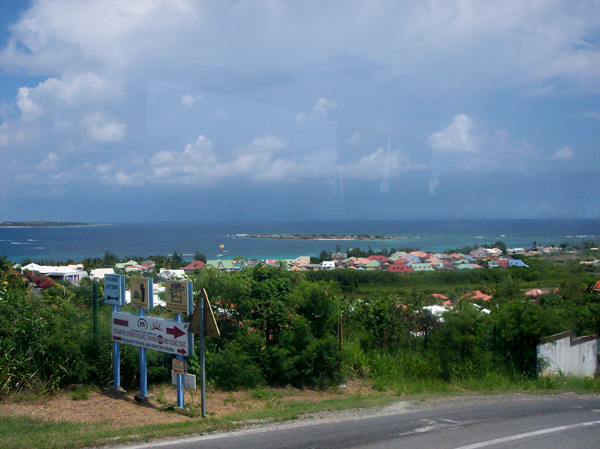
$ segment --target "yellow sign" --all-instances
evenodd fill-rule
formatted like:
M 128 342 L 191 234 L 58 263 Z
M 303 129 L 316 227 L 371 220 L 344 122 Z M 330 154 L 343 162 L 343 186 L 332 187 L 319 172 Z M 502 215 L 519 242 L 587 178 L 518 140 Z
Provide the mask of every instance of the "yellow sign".
M 165 286 L 165 296 L 166 308 L 168 312 L 178 314 L 188 314 L 188 291 L 189 283 L 186 281 L 166 281 Z
M 204 329 L 205 335 L 212 337 L 220 337 L 220 333 L 205 289 L 203 288 L 202 293 L 204 300 Z M 202 328 L 200 318 L 200 307 L 196 305 L 196 307 L 190 321 L 189 332 L 198 335 L 202 333 Z
M 149 310 L 149 306 L 151 295 L 153 295 L 151 288 L 150 283 L 148 278 L 134 277 L 130 277 L 130 287 L 131 305 L 145 310 Z

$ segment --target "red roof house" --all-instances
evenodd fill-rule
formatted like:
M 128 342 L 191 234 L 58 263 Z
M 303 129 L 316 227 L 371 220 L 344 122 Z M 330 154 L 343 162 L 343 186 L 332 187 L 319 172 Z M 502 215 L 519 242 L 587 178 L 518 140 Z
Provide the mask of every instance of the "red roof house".
M 186 266 L 182 268 L 184 271 L 189 272 L 187 271 L 192 271 L 204 268 L 206 264 L 204 262 L 197 260 L 192 262 Z
M 484 301 L 488 301 L 493 298 L 492 297 L 491 295 L 487 295 L 478 290 L 475 291 L 464 295 L 465 298 L 473 300 L 480 299 Z

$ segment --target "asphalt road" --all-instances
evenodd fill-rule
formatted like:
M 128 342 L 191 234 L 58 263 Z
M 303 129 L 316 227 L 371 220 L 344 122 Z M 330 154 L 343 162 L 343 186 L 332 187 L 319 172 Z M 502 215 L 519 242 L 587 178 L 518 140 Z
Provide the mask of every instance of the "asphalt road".
M 482 448 L 502 449 L 509 448 L 557 448 L 600 449 L 600 396 L 544 396 L 531 398 L 518 395 L 511 399 L 496 400 L 492 397 L 455 404 L 451 403 L 425 409 L 361 418 L 345 413 L 336 418 L 335 414 L 325 419 L 303 420 L 282 425 L 272 425 L 241 431 L 131 446 L 126 448 L 221 449 L 259 449 L 290 448 L 298 449 L 321 448 L 368 448 L 372 449 L 395 448 L 408 448 L 471 449 Z

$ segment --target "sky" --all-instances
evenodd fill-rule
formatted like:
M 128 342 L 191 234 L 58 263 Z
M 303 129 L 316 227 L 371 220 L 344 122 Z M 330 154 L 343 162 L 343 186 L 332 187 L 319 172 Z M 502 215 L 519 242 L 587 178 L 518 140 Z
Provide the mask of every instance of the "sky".
M 600 218 L 600 1 L 545 0 L 435 1 L 308 1 L 68 0 L 0 1 L 0 222 L 33 220 L 103 222 L 174 221 L 249 221 L 546 218 Z

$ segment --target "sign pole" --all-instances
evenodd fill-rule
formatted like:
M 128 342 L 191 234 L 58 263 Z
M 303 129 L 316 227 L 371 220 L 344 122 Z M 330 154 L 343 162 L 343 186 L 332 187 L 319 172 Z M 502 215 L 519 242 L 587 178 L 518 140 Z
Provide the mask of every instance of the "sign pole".
M 118 389 L 120 386 L 120 343 L 117 341 L 113 341 L 113 388 Z M 113 305 L 113 312 L 119 312 L 119 305 Z
M 146 348 L 142 347 L 140 349 L 140 393 L 141 399 L 145 399 L 147 396 L 147 369 L 146 352 Z M 139 316 L 144 318 L 145 314 L 145 310 L 140 308 L 139 311 Z
M 200 295 L 198 307 L 200 307 L 200 325 L 201 331 L 199 336 L 200 340 L 200 353 L 201 375 L 201 416 L 204 417 L 206 416 L 206 408 L 205 385 L 205 314 L 204 310 L 205 306 L 205 300 L 204 295 Z
M 106 274 L 104 277 L 104 303 L 113 305 L 113 314 L 119 311 L 119 306 L 126 303 L 125 298 L 126 280 L 124 275 Z M 113 389 L 120 389 L 120 342 L 113 339 Z M 96 303 L 97 287 L 94 283 L 94 334 L 97 333 L 97 311 Z M 94 338 L 94 344 L 97 348 L 97 336 L 95 334 Z
M 220 333 L 212 311 L 206 290 L 202 288 L 202 293 L 199 295 L 198 302 L 190 321 L 190 334 L 198 335 L 200 340 L 200 352 L 199 356 L 200 362 L 201 378 L 200 382 L 201 386 L 201 401 L 202 417 L 206 417 L 206 396 L 205 391 L 206 387 L 205 362 L 205 339 L 206 335 L 213 337 L 219 337 Z
M 183 374 L 178 373 L 177 376 L 177 406 L 181 408 L 184 407 L 184 385 Z M 181 314 L 175 314 L 175 322 L 182 323 L 182 318 Z M 176 357 L 177 360 L 184 360 L 182 355 L 178 354 Z

